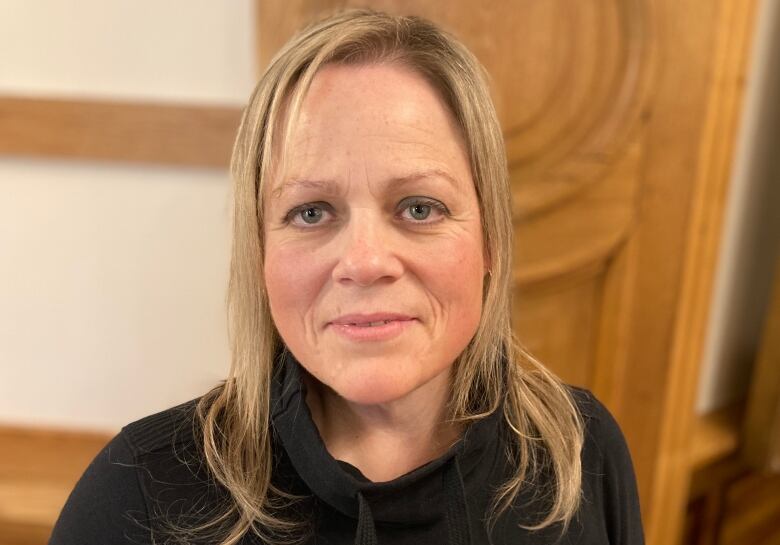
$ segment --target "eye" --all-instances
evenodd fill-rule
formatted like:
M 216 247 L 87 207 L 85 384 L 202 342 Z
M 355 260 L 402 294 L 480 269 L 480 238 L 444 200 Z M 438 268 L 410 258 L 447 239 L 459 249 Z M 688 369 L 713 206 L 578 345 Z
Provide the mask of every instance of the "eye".
M 417 225 L 431 225 L 440 222 L 442 217 L 450 214 L 446 206 L 442 203 L 436 200 L 424 197 L 410 197 L 398 203 L 402 210 L 401 214 L 404 220 Z M 327 222 L 330 205 L 324 202 L 311 202 L 302 204 L 290 210 L 283 219 L 284 223 L 288 223 L 300 228 L 311 228 Z
M 304 209 L 299 213 L 304 222 L 310 224 L 318 223 L 322 216 L 322 209 L 315 207 L 311 207 Z
M 430 215 L 431 209 L 430 205 L 418 203 L 410 206 L 409 209 L 411 214 L 415 219 L 422 220 L 426 219 Z
M 449 211 L 445 205 L 438 201 L 432 199 L 419 197 L 411 197 L 402 201 L 404 213 L 408 211 L 413 223 L 428 224 L 437 223 L 441 218 L 426 221 L 432 214 L 445 216 L 449 215 Z
M 305 203 L 290 210 L 285 217 L 284 220 L 297 226 L 314 225 L 319 224 L 326 213 L 325 209 L 328 205 L 325 203 L 316 202 L 314 203 Z

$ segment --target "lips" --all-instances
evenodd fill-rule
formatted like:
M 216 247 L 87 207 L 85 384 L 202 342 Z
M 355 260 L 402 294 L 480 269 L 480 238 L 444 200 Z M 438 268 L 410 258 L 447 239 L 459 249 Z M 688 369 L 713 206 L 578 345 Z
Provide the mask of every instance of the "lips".
M 335 325 L 348 325 L 362 327 L 376 327 L 390 322 L 399 321 L 409 321 L 415 318 L 401 313 L 385 312 L 377 312 L 379 313 L 361 314 L 346 314 L 335 319 L 331 323 Z
M 372 343 L 387 342 L 401 337 L 415 322 L 415 318 L 405 314 L 385 312 L 368 314 L 349 314 L 341 316 L 328 324 L 331 330 L 349 343 L 359 343 L 365 346 L 366 343 Z

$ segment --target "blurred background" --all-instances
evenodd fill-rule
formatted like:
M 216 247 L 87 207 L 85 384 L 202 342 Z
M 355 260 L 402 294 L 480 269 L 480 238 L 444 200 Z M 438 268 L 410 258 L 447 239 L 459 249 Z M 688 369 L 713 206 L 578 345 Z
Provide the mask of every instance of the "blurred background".
M 229 359 L 224 304 L 230 253 L 231 188 L 227 165 L 241 109 L 272 54 L 306 21 L 341 6 L 363 6 L 427 16 L 458 35 L 487 67 L 508 150 L 516 231 L 514 325 L 527 347 L 568 382 L 590 388 L 615 414 L 627 438 L 636 466 L 648 544 L 780 544 L 780 43 L 780 3 L 776 0 L 505 0 L 483 3 L 437 0 L 274 0 L 132 2 L 0 0 L 0 545 L 43 545 L 70 490 L 93 456 L 124 424 L 201 395 L 226 375 Z

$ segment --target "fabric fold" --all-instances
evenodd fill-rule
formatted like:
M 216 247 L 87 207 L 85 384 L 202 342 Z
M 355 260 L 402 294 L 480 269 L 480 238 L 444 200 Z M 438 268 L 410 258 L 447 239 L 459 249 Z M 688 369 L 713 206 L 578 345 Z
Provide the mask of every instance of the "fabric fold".
M 356 521 L 356 544 L 377 544 L 377 524 L 393 527 L 432 524 L 440 518 L 446 521 L 451 543 L 465 545 L 470 543 L 470 519 L 462 471 L 469 471 L 480 462 L 481 452 L 486 443 L 495 440 L 500 411 L 469 425 L 462 438 L 440 457 L 391 481 L 375 483 L 365 478 L 357 469 L 344 462 L 334 459 L 327 450 L 305 401 L 306 389 L 302 378 L 303 370 L 300 364 L 288 350 L 283 350 L 279 356 L 278 365 L 272 386 L 272 425 L 295 470 L 318 500 L 326 503 L 339 512 Z

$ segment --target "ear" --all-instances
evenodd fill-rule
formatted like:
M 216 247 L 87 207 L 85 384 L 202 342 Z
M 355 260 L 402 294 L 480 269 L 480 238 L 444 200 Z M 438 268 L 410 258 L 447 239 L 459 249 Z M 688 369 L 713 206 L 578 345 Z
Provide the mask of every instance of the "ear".
M 483 269 L 484 271 L 483 276 L 492 274 L 492 260 L 490 254 L 489 249 L 486 244 L 483 247 Z

